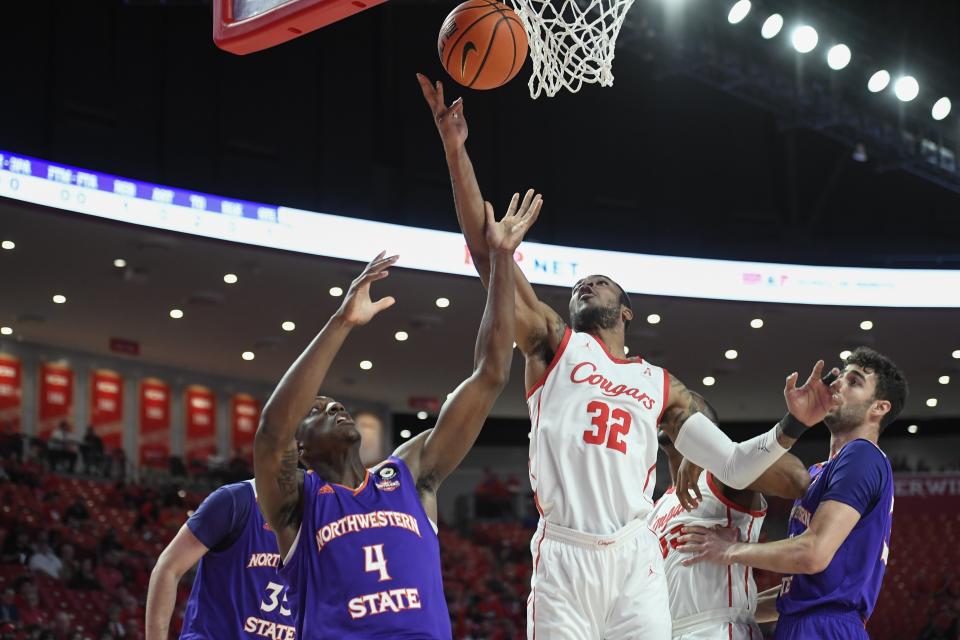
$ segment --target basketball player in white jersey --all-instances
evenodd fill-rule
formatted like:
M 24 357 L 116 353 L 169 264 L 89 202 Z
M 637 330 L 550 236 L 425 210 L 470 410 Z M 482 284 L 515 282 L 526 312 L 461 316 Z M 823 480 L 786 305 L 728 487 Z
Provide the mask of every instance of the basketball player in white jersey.
M 612 279 L 598 274 L 584 278 L 574 285 L 569 305 L 570 327 L 558 313 L 540 300 L 518 266 L 514 280 L 516 342 L 525 356 L 525 383 L 531 419 L 529 477 L 541 518 L 531 545 L 534 566 L 528 609 L 527 636 L 532 639 L 609 640 L 629 639 L 666 640 L 672 635 L 667 592 L 658 540 L 645 524 L 651 509 L 657 451 L 657 427 L 664 412 L 672 407 L 674 419 L 663 427 L 683 455 L 732 486 L 743 489 L 787 451 L 806 426 L 785 420 L 763 435 L 741 444 L 734 443 L 700 412 L 700 402 L 673 375 L 641 358 L 625 358 L 625 329 L 634 316 L 628 295 Z M 461 99 L 446 107 L 441 86 L 418 74 L 418 80 L 442 138 L 453 185 L 458 220 L 484 286 L 490 278 L 484 237 L 484 202 L 465 147 L 467 132 Z M 524 207 L 538 202 L 532 189 L 523 199 Z M 819 384 L 819 362 L 811 382 Z
M 700 500 L 681 500 L 676 491 L 678 472 L 683 459 L 667 435 L 661 432 L 658 441 L 668 460 L 672 484 L 656 504 L 646 520 L 658 538 L 668 584 L 673 640 L 762 640 L 763 636 L 756 623 L 758 594 L 751 569 L 741 565 L 723 566 L 707 563 L 683 565 L 684 556 L 677 551 L 679 537 L 684 525 L 719 526 L 738 529 L 740 540 L 758 542 L 767 507 L 763 493 L 793 500 L 803 495 L 809 483 L 809 475 L 801 460 L 790 454 L 785 454 L 745 490 L 736 490 L 725 485 L 710 474 L 699 474 L 698 489 Z M 718 422 L 714 409 L 701 397 L 704 406 L 702 412 L 714 422 Z M 669 410 L 664 421 L 672 420 Z

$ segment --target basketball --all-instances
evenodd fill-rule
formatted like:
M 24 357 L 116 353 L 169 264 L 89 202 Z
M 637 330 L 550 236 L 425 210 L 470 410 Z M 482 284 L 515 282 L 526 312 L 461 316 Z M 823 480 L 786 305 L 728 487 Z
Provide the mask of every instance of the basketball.
M 512 79 L 519 71 L 526 59 L 528 47 L 527 35 L 517 14 L 508 6 L 494 0 L 468 0 L 455 8 L 444 21 L 438 39 L 438 51 L 441 62 L 448 73 L 456 82 L 473 89 L 486 90 L 501 86 Z

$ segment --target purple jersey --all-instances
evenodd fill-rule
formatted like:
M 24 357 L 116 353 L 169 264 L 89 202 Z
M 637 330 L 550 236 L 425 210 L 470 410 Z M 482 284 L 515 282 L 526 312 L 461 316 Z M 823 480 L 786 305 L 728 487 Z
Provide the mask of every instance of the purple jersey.
M 296 640 L 295 616 L 286 595 L 286 588 L 277 571 L 280 558 L 275 535 L 268 527 L 257 505 L 254 484 L 252 480 L 223 486 L 208 496 L 187 522 L 188 529 L 210 550 L 201 558 L 186 608 L 181 640 Z
M 857 510 L 862 516 L 842 544 L 825 570 L 817 574 L 785 576 L 776 609 L 784 616 L 811 614 L 818 612 L 856 612 L 864 623 L 870 616 L 878 598 L 889 552 L 894 494 L 892 471 L 889 461 L 880 449 L 870 441 L 859 439 L 845 445 L 833 459 L 810 468 L 811 483 L 803 497 L 795 502 L 790 517 L 788 531 L 790 537 L 804 533 L 820 503 L 830 500 L 842 502 Z
M 311 471 L 304 475 L 302 523 L 295 542 L 284 559 L 280 573 L 290 586 L 291 598 L 302 613 L 297 629 L 299 638 L 306 640 L 334 639 L 338 640 L 405 639 L 451 639 L 452 633 L 442 583 L 438 540 L 434 527 L 423 509 L 415 481 L 405 463 L 395 456 L 368 472 L 357 490 L 326 482 Z

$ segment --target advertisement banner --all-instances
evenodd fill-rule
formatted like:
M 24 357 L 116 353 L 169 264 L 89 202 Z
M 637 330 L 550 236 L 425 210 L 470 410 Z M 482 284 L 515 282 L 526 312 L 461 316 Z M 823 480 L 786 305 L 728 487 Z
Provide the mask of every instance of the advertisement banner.
M 260 404 L 252 395 L 240 393 L 233 396 L 231 413 L 232 429 L 232 448 L 243 459 L 252 462 L 254 438 L 260 417 Z
M 102 439 L 105 451 L 123 447 L 123 378 L 114 371 L 102 369 L 91 370 L 90 380 L 91 384 L 90 423 L 94 428 L 95 433 Z
M 0 428 L 6 428 L 7 423 L 11 426 L 13 432 L 20 432 L 22 387 L 21 365 L 19 359 L 9 354 L 0 353 L 0 424 Z
M 139 461 L 141 465 L 159 468 L 167 468 L 170 454 L 170 394 L 168 385 L 163 381 L 151 378 L 141 380 L 139 398 L 140 409 L 139 434 Z
M 208 457 L 217 453 L 215 414 L 215 397 L 213 392 L 206 387 L 194 385 L 187 388 L 185 392 L 185 408 L 186 432 L 184 451 L 184 458 L 186 462 L 193 460 L 206 461 Z
M 39 388 L 38 397 L 39 403 L 37 436 L 47 439 L 61 421 L 67 421 L 72 428 L 73 387 L 74 381 L 73 373 L 69 366 L 61 363 L 48 362 L 40 364 L 39 371 Z M 78 439 L 83 436 L 70 432 L 73 438 Z

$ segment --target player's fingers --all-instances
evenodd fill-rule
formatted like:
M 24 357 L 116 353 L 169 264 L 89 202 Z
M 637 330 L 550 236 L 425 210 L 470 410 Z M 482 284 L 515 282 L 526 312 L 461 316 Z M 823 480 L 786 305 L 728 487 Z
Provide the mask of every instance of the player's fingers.
M 690 566 L 702 562 L 706 559 L 704 555 L 700 554 L 702 555 L 693 556 L 686 558 L 682 561 L 682 565 L 686 566 Z
M 704 535 L 709 532 L 708 528 L 698 525 L 690 525 L 688 526 L 684 526 L 680 533 L 686 534 L 691 533 L 700 535 Z
M 440 106 L 445 106 L 446 104 L 444 96 L 444 90 L 442 82 L 438 80 L 436 83 L 436 92 L 437 100 Z
M 365 277 L 371 274 L 379 273 L 380 272 L 396 263 L 399 258 L 400 257 L 397 255 L 379 259 L 369 264 L 360 277 Z
M 824 361 L 821 359 L 815 364 L 811 373 L 806 382 L 806 384 L 810 384 L 815 381 L 819 381 L 822 375 L 820 375 L 824 365 Z
M 793 372 L 786 378 L 785 387 L 785 392 L 797 389 L 796 388 L 796 384 L 798 377 L 798 372 Z
M 376 314 L 394 305 L 396 301 L 394 297 L 388 296 L 379 300 L 372 305 L 374 314 Z
M 698 503 L 703 500 L 703 497 L 698 484 L 694 484 L 693 487 L 694 495 L 695 493 Z
M 437 104 L 437 98 L 435 90 L 429 79 L 424 74 L 417 73 L 417 79 L 421 89 L 422 93 L 432 112 L 436 115 L 438 111 L 438 107 L 443 107 Z
M 527 190 L 520 205 L 520 210 L 524 210 L 529 207 L 535 194 L 534 188 L 533 190 L 532 188 Z
M 494 209 L 491 203 L 487 201 L 484 201 L 485 220 L 487 225 L 492 225 L 496 223 Z
M 518 209 L 519 195 L 518 193 L 514 193 L 510 200 L 508 204 L 506 213 L 504 217 L 511 217 L 515 215 Z

